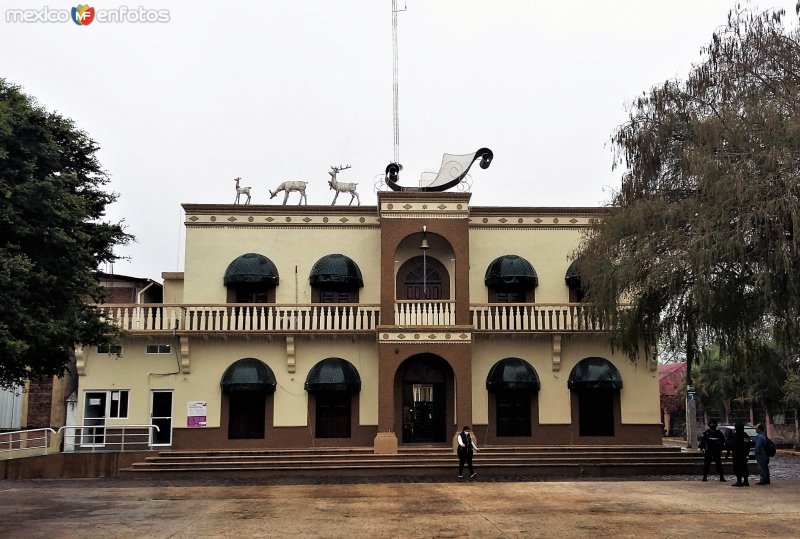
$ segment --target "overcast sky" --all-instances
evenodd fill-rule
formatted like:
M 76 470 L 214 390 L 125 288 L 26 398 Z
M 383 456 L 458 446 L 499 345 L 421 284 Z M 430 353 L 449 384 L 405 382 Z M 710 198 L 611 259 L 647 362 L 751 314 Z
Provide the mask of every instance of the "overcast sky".
M 99 10 L 124 6 L 168 11 L 168 23 L 103 23 L 98 19 L 85 27 L 67 22 L 8 23 L 7 9 L 68 9 L 75 5 L 53 0 L 0 0 L 0 76 L 21 86 L 48 108 L 72 118 L 101 145 L 99 156 L 120 199 L 107 211 L 110 220 L 124 219 L 137 242 L 118 251 L 132 260 L 116 262 L 115 273 L 160 279 L 161 271 L 182 270 L 182 203 L 231 203 L 235 196 L 233 178 L 241 175 L 256 204 L 270 203 L 268 191 L 286 180 L 307 180 L 309 203 L 329 205 L 334 195 L 327 186 L 329 166 L 340 163 L 353 165 L 339 179 L 358 182 L 362 204 L 376 204 L 374 182 L 393 158 L 391 0 L 294 0 L 251 2 L 145 1 L 88 3 Z M 669 78 L 683 77 L 735 3 L 731 0 L 609 0 L 603 1 L 397 0 L 407 10 L 399 13 L 400 144 L 401 184 L 411 185 L 424 170 L 439 168 L 442 153 L 468 153 L 486 145 L 496 156 L 489 170 L 472 169 L 472 205 L 595 206 L 608 202 L 611 187 L 619 185 L 620 170 L 612 171 L 611 132 L 626 119 L 626 105 L 639 94 Z M 795 0 L 770 0 L 761 7 L 783 7 L 793 22 Z

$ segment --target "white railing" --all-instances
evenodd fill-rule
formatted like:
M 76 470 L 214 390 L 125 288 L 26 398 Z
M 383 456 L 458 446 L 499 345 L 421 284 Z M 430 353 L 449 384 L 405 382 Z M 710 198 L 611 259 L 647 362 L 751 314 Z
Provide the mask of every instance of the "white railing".
M 446 326 L 455 324 L 455 302 L 449 301 L 429 301 L 421 302 L 420 301 L 395 301 L 394 311 L 395 325 L 402 326 Z
M 602 320 L 593 315 L 588 305 L 582 304 L 514 304 L 501 303 L 499 304 L 471 305 L 471 312 L 472 322 L 476 331 L 508 331 L 531 332 L 585 332 L 604 331 L 608 329 Z
M 93 452 L 98 450 L 129 451 L 150 449 L 153 444 L 153 431 L 160 431 L 157 425 L 101 425 L 97 426 L 66 426 L 59 428 L 58 433 L 64 433 L 64 451 L 84 451 L 88 450 Z
M 51 428 L 41 428 L 0 433 L 0 458 L 15 458 L 20 455 L 24 457 L 31 456 L 44 455 L 48 454 L 53 438 L 56 434 L 55 430 Z
M 104 304 L 95 306 L 104 318 L 115 323 L 121 330 L 132 332 L 169 331 L 223 332 L 234 331 L 259 332 L 281 332 L 304 331 L 339 332 L 376 330 L 380 320 L 380 310 L 378 305 L 346 304 L 317 304 L 295 305 L 251 304 L 186 305 L 154 304 L 126 305 Z

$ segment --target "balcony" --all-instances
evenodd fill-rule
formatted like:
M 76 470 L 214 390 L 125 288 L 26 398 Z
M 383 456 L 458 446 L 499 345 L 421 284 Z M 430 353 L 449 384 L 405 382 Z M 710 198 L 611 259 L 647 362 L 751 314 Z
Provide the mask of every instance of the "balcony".
M 380 306 L 372 304 L 317 304 L 295 305 L 252 304 L 181 305 L 175 304 L 104 304 L 94 306 L 105 319 L 115 323 L 121 331 L 135 333 L 177 332 L 182 333 L 223 333 L 236 332 L 259 333 L 355 333 L 376 331 L 380 323 Z M 600 332 L 609 329 L 602 320 L 595 318 L 586 304 L 516 304 L 500 303 L 496 304 L 473 304 L 470 308 L 471 322 L 475 332 L 541 332 L 545 333 Z M 455 301 L 395 301 L 394 306 L 395 326 L 412 327 L 444 327 L 455 325 Z
M 594 317 L 588 305 L 577 303 L 547 304 L 517 304 L 501 303 L 495 304 L 472 305 L 470 309 L 472 323 L 476 332 L 590 332 L 608 331 L 604 321 Z
M 375 330 L 379 323 L 379 306 L 356 304 L 326 304 L 292 305 L 257 304 L 178 305 L 158 304 L 123 305 L 104 304 L 95 306 L 104 318 L 116 324 L 122 331 L 138 333 L 160 332 L 249 332 L 272 333 L 313 332 L 363 332 Z
M 422 302 L 411 300 L 406 301 L 395 301 L 394 312 L 395 325 L 404 327 L 427 326 L 449 326 L 455 324 L 455 302 L 451 301 L 435 301 L 431 300 Z

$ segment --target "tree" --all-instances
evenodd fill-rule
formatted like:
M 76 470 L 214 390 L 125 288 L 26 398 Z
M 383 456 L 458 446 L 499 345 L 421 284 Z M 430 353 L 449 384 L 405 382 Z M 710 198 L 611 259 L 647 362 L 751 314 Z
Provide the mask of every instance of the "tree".
M 633 358 L 644 351 L 651 355 L 658 343 L 672 349 L 686 349 L 688 362 L 705 345 L 718 344 L 725 356 L 759 358 L 763 342 L 773 338 L 779 348 L 789 350 L 800 341 L 800 113 L 800 30 L 783 28 L 783 11 L 754 12 L 736 9 L 702 52 L 702 61 L 693 67 L 685 81 L 669 80 L 637 98 L 631 106 L 628 120 L 612 134 L 616 167 L 625 167 L 620 189 L 614 194 L 608 215 L 594 223 L 577 253 L 587 298 L 616 328 L 612 340 Z M 630 306 L 619 308 L 621 300 Z
M 783 387 L 784 397 L 784 403 L 794 410 L 795 436 L 795 446 L 800 445 L 800 364 L 798 358 L 795 357 L 793 363 L 788 369 L 788 373 Z
M 63 375 L 77 344 L 92 345 L 107 341 L 114 328 L 102 320 L 86 302 L 102 300 L 102 293 L 96 271 L 101 262 L 115 260 L 113 248 L 130 240 L 121 225 L 102 221 L 106 206 L 115 200 L 116 196 L 101 189 L 109 180 L 95 156 L 99 146 L 68 119 L 47 111 L 18 87 L 0 78 L 0 385 L 8 386 L 41 376 Z

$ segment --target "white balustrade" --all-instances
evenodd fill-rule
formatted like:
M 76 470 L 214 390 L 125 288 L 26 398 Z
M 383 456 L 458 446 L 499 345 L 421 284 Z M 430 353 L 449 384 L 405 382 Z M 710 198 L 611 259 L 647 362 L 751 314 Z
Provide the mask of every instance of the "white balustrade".
M 380 323 L 380 307 L 376 305 L 354 304 L 313 304 L 299 305 L 253 304 L 184 305 L 164 304 L 117 305 L 104 304 L 95 306 L 103 318 L 116 324 L 122 331 L 133 332 L 334 332 L 360 332 L 376 330 Z M 501 332 L 594 332 L 608 330 L 602 320 L 594 316 L 589 305 L 573 303 L 549 304 L 518 304 L 496 303 L 470 306 L 471 321 L 476 331 Z M 447 326 L 455 324 L 455 301 L 395 301 L 394 306 L 394 326 Z
M 135 332 L 166 331 L 227 332 L 287 332 L 304 331 L 343 332 L 375 330 L 380 319 L 380 310 L 378 305 L 344 304 L 284 305 L 266 304 L 175 305 L 163 304 L 119 305 L 103 304 L 95 306 L 103 318 L 116 324 L 122 331 Z
M 542 332 L 585 332 L 604 331 L 606 328 L 601 320 L 593 316 L 588 305 L 582 304 L 514 304 L 501 303 L 495 304 L 475 305 L 471 306 L 472 321 L 476 331 Z
M 412 301 L 396 301 L 394 311 L 395 325 L 400 326 L 445 326 L 455 324 L 455 302 L 447 301 L 428 301 L 424 302 Z

